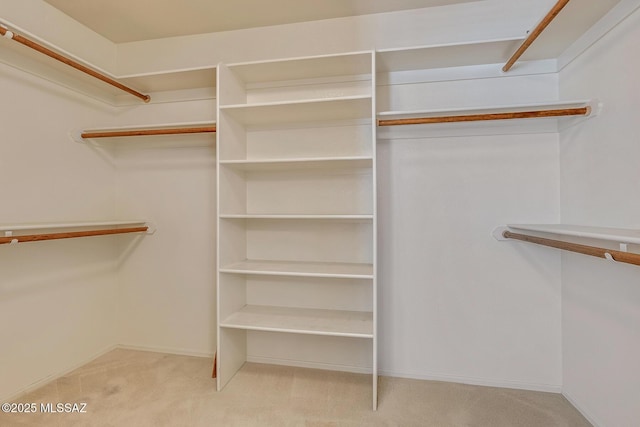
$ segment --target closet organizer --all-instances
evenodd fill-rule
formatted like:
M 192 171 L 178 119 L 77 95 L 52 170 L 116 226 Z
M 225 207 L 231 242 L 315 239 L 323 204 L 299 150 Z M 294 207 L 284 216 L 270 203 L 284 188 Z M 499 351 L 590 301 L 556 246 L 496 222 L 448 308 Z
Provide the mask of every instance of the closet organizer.
M 376 107 L 376 81 L 379 75 L 389 85 L 415 71 L 431 77 L 470 66 L 483 65 L 473 78 L 502 77 L 525 52 L 569 2 L 560 0 L 529 35 L 502 39 L 232 64 L 154 74 L 121 76 L 117 85 L 101 77 L 98 87 L 62 70 L 48 60 L 94 75 L 95 71 L 75 61 L 62 59 L 51 49 L 34 48 L 51 59 L 26 64 L 39 74 L 114 106 L 130 104 L 132 95 L 148 103 L 152 92 L 154 100 L 216 99 L 216 121 L 149 124 L 127 127 L 86 129 L 72 134 L 77 142 L 183 134 L 215 134 L 217 182 L 217 388 L 221 391 L 246 361 L 346 370 L 371 374 L 373 408 L 377 408 L 377 257 L 376 140 L 402 132 L 419 134 L 433 128 L 442 135 L 492 127 L 486 132 L 500 132 L 500 126 L 556 132 L 598 114 L 601 107 L 596 100 L 576 100 L 404 111 L 378 111 Z M 523 231 L 569 235 L 577 230 L 571 226 L 508 226 L 495 237 L 555 245 L 550 241 L 523 237 Z M 627 253 L 627 245 L 639 242 L 633 231 L 580 229 L 580 236 L 621 243 L 620 252 Z M 0 26 L 1 34 L 33 50 L 33 43 Z M 597 256 L 618 260 L 638 258 L 607 250 Z M 114 223 L 123 233 L 131 224 L 136 231 L 144 231 L 144 222 Z M 107 85 L 126 92 L 127 99 L 103 86 Z M 13 243 L 12 235 L 6 235 L 0 243 Z M 139 90 L 119 87 L 125 83 Z

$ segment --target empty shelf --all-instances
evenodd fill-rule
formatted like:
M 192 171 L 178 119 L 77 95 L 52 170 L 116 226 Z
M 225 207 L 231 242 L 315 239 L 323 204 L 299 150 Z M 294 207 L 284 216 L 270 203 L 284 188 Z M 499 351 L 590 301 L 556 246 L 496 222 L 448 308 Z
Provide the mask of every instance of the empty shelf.
M 327 157 L 325 158 L 302 158 L 280 159 L 248 160 L 221 160 L 220 165 L 227 166 L 243 170 L 256 171 L 264 171 L 294 169 L 341 169 L 346 168 L 350 169 L 371 168 L 373 163 L 372 157 Z
M 328 121 L 338 121 L 362 119 L 371 119 L 372 111 L 372 97 L 369 95 L 334 98 L 328 98 L 283 102 L 278 102 L 255 104 L 243 104 L 220 107 L 220 111 L 228 114 L 240 123 L 250 126 L 259 126 L 292 123 L 304 123 Z
M 131 220 L 129 221 L 121 220 L 115 221 L 104 221 L 86 222 L 64 223 L 37 223 L 27 224 L 5 225 L 0 225 L 0 231 L 4 232 L 9 231 L 45 230 L 73 229 L 90 228 L 124 227 L 128 227 L 133 226 L 144 225 L 148 222 L 144 220 Z
M 250 330 L 293 333 L 303 334 L 368 338 L 373 338 L 373 316 L 371 312 L 363 312 L 328 310 L 246 305 L 240 310 L 230 315 L 221 323 L 221 327 Z
M 372 55 L 370 51 L 361 53 L 307 57 L 270 61 L 252 62 L 228 65 L 235 75 L 246 84 L 267 83 L 282 81 L 346 76 L 371 75 Z
M 337 220 L 360 221 L 367 221 L 373 219 L 373 215 L 353 215 L 331 214 L 322 215 L 304 214 L 221 214 L 219 218 L 226 219 L 256 219 L 279 220 L 301 219 L 314 220 Z
M 246 260 L 240 262 L 234 263 L 221 268 L 219 272 L 226 273 L 265 275 L 294 276 L 301 277 L 323 277 L 346 278 L 373 278 L 373 264 L 341 263 L 315 262 L 270 261 L 254 260 Z

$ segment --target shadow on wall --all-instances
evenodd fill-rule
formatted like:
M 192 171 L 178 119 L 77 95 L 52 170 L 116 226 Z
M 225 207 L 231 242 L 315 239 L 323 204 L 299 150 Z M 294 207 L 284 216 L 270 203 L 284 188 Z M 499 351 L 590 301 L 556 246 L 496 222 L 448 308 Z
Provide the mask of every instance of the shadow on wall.
M 95 279 L 115 272 L 119 268 L 142 241 L 143 236 L 102 236 L 60 241 L 54 241 L 23 243 L 16 245 L 0 245 L 0 269 L 2 273 L 0 280 L 0 301 L 22 294 L 35 293 L 45 289 L 54 289 L 58 287 L 83 286 Z M 114 246 L 117 240 L 123 243 L 118 251 Z

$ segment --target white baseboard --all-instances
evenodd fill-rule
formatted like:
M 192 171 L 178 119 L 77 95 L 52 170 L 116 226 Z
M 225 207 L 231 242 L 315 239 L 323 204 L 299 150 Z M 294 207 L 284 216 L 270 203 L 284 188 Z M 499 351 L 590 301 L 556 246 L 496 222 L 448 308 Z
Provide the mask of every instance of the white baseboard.
M 67 367 L 64 369 L 53 374 L 47 376 L 21 389 L 13 394 L 6 397 L 0 398 L 0 402 L 7 402 L 14 401 L 23 395 L 29 393 L 50 383 L 58 379 L 87 364 L 109 352 L 119 347 L 116 345 L 110 345 L 83 361 L 79 362 Z
M 169 354 L 187 356 L 213 358 L 215 353 L 207 352 L 203 352 L 180 348 L 165 347 L 145 346 L 141 346 L 125 344 L 119 344 L 115 348 L 130 350 L 152 352 Z
M 554 384 L 544 384 L 491 379 L 445 375 L 433 374 L 421 374 L 384 370 L 379 370 L 379 375 L 392 377 L 412 379 L 447 382 L 482 386 L 534 391 L 546 392 L 560 394 L 563 386 Z
M 581 405 L 578 400 L 571 395 L 565 391 L 563 391 L 562 394 L 591 424 L 595 427 L 600 427 L 605 425 L 590 413 L 590 412 L 585 409 L 584 405 Z

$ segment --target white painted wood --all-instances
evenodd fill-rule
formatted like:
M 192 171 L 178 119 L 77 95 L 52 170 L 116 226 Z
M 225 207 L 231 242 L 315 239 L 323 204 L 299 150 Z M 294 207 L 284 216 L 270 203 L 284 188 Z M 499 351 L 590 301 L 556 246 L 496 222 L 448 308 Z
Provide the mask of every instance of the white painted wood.
M 563 9 L 522 56 L 520 60 L 525 61 L 553 58 L 558 58 L 565 50 L 569 46 L 621 1 L 619 0 L 571 0 Z M 539 22 L 545 15 L 541 15 L 538 20 Z M 533 30 L 533 26 L 528 30 Z
M 143 225 L 148 222 L 144 220 L 130 220 L 128 221 L 120 220 L 118 221 L 106 221 L 84 222 L 52 223 L 14 224 L 16 225 L 4 224 L 0 224 L 0 231 L 4 232 L 11 231 L 43 230 L 51 230 L 53 231 L 63 229 L 67 230 L 74 229 L 97 227 L 103 228 L 112 227 L 122 227 L 139 225 Z
M 377 202 L 377 196 L 378 192 L 377 187 L 377 124 L 374 120 L 371 124 L 371 140 L 373 159 L 373 166 L 372 174 L 374 178 L 372 181 L 372 192 L 374 196 L 372 226 L 372 259 L 374 275 L 372 283 L 373 287 L 372 292 L 372 327 L 373 331 L 372 344 L 372 409 L 375 411 L 378 407 L 378 302 L 378 251 L 377 247 L 378 243 Z M 373 73 L 371 81 L 372 105 L 371 116 L 376 117 L 377 107 L 377 73 Z M 377 70 L 377 57 L 374 53 L 371 57 L 371 70 Z
M 118 126 L 96 127 L 82 129 L 82 132 L 91 132 L 114 131 L 125 131 L 135 129 L 145 130 L 148 129 L 161 129 L 174 128 L 191 127 L 212 126 L 217 123 L 214 121 L 188 121 L 183 122 L 167 122 L 156 124 L 148 124 L 134 125 Z
M 636 0 L 621 0 L 600 19 L 568 47 L 562 53 L 558 58 L 558 70 L 560 71 L 609 32 L 622 22 L 636 10 L 640 7 L 640 1 Z
M 192 122 L 182 122 L 153 124 L 118 126 L 113 126 L 79 130 L 73 130 L 69 132 L 71 139 L 76 142 L 93 146 L 102 146 L 111 145 L 118 146 L 119 153 L 129 149 L 139 149 L 145 146 L 149 148 L 210 146 L 215 144 L 216 140 L 215 133 L 197 133 L 166 135 L 147 135 L 106 137 L 94 138 L 82 138 L 83 133 L 111 131 L 145 130 L 152 129 L 166 129 L 213 126 L 217 123 L 214 121 L 194 121 Z
M 640 244 L 640 230 L 636 229 L 628 229 L 603 227 L 585 226 L 565 224 L 507 224 L 510 229 L 521 231 L 530 231 L 548 233 L 567 236 L 595 239 L 618 242 L 623 243 Z
M 142 91 L 151 93 L 203 88 L 215 88 L 216 82 L 216 67 L 203 67 L 198 68 L 179 70 L 174 70 L 163 72 L 145 73 L 119 76 L 118 79 L 121 83 L 135 87 Z
M 229 64 L 228 68 L 247 85 L 258 83 L 267 83 L 272 84 L 284 81 L 311 79 L 325 79 L 329 77 L 337 77 L 350 78 L 361 75 L 371 75 L 370 52 L 344 54 L 294 58 L 270 61 L 252 62 L 233 64 Z
M 279 275 L 284 276 L 307 277 L 346 278 L 367 279 L 372 279 L 374 275 L 373 264 L 357 263 L 317 262 L 296 262 L 276 261 L 254 260 L 243 260 L 236 262 L 222 265 L 219 270 L 224 273 L 246 274 L 257 275 Z
M 354 96 L 339 98 L 325 98 L 286 102 L 276 102 L 257 104 L 226 105 L 221 107 L 221 111 L 246 126 L 260 126 L 291 123 L 346 121 L 346 120 L 363 119 L 369 117 L 371 106 L 371 96 Z
M 526 119 L 493 120 L 466 122 L 442 123 L 396 126 L 382 127 L 378 130 L 380 139 L 406 139 L 428 137 L 470 136 L 485 135 L 543 133 L 556 133 L 562 129 L 570 127 L 598 114 L 601 108 L 596 100 L 578 100 L 576 101 L 564 101 L 536 102 L 528 104 L 463 107 L 444 109 L 432 109 L 405 111 L 385 111 L 378 113 L 378 120 L 411 118 L 416 117 L 431 117 L 456 116 L 531 111 L 538 111 L 551 109 L 580 108 L 588 106 L 592 109 L 588 116 L 569 116 Z
M 223 320 L 220 327 L 261 331 L 281 332 L 316 335 L 337 336 L 360 338 L 372 338 L 372 313 L 366 312 L 306 309 L 282 307 L 248 305 Z
M 372 345 L 358 342 L 374 338 L 374 291 L 371 281 L 375 277 L 374 258 L 375 215 L 374 158 L 374 94 L 373 52 L 228 65 L 219 67 L 220 87 L 229 81 L 219 98 L 218 135 L 220 156 L 218 162 L 219 184 L 219 315 L 220 355 L 227 360 L 219 366 L 226 370 L 218 384 L 221 388 L 244 360 L 266 360 L 297 365 L 346 366 L 352 369 L 370 370 L 373 362 Z M 297 340 L 282 339 L 282 334 L 313 337 L 307 348 L 317 348 L 318 352 L 302 351 Z M 343 341 L 332 341 L 332 347 L 318 345 L 328 338 L 357 340 L 358 344 L 339 345 Z M 231 339 L 245 340 L 241 347 Z M 226 345 L 235 346 L 233 350 L 224 350 Z M 355 350 L 350 356 L 344 348 Z
M 377 71 L 384 73 L 399 71 L 433 69 L 498 63 L 507 61 L 511 54 L 525 38 L 523 37 L 492 40 L 476 42 L 456 43 L 395 49 L 382 49 L 378 51 Z
M 100 101 L 112 106 L 125 105 L 140 105 L 141 101 L 127 93 L 30 48 L 6 38 L 1 38 L 0 43 L 3 53 L 0 62 Z M 140 92 L 147 94 L 152 93 L 174 91 L 184 91 L 190 89 L 211 88 L 215 87 L 216 73 L 216 66 L 197 67 L 163 72 L 140 73 L 125 76 L 117 75 L 114 64 L 106 64 L 108 68 L 102 68 L 99 64 L 103 62 L 103 58 L 97 57 L 89 51 L 84 53 L 84 57 L 79 57 L 50 41 L 43 39 L 21 29 L 18 33 L 88 67 Z M 115 45 L 110 47 L 115 51 Z M 153 95 L 151 102 L 155 102 Z
M 406 111 L 384 111 L 378 113 L 378 118 L 383 119 L 407 118 L 412 116 L 427 117 L 436 117 L 454 115 L 484 114 L 510 112 L 535 111 L 550 109 L 578 108 L 591 105 L 591 100 L 578 100 L 574 101 L 553 101 L 542 103 L 521 104 L 507 105 L 495 105 L 479 106 L 471 108 L 467 107 L 443 109 L 418 110 Z
M 373 160 L 372 157 L 363 157 L 346 157 L 302 158 L 273 159 L 253 160 L 224 160 L 219 163 L 223 166 L 227 166 L 247 171 L 275 171 L 305 169 L 339 169 L 346 168 L 350 169 L 371 168 Z
M 298 219 L 317 220 L 362 221 L 368 221 L 373 219 L 373 215 L 308 215 L 300 215 L 282 214 L 278 215 L 274 214 L 221 214 L 220 219 L 273 219 L 277 220 Z

